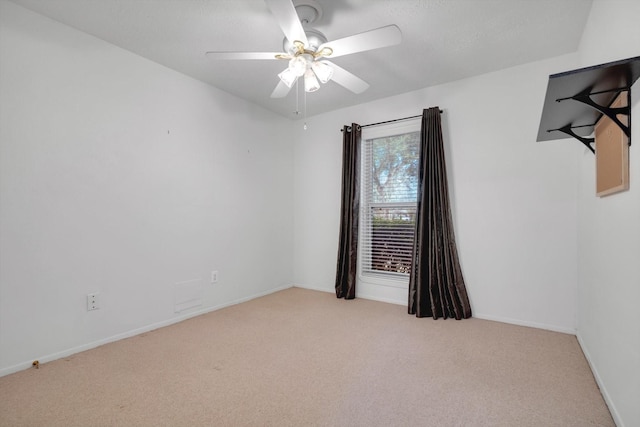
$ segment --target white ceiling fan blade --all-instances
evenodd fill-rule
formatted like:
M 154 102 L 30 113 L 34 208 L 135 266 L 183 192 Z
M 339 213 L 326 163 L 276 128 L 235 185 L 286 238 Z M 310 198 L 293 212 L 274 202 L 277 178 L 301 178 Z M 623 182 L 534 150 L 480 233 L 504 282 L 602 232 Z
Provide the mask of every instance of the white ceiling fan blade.
M 281 52 L 228 52 L 214 51 L 210 51 L 205 54 L 210 58 L 218 60 L 268 60 L 277 59 L 276 56 L 284 54 Z
M 265 0 L 265 2 L 275 17 L 286 38 L 292 43 L 295 41 L 302 41 L 306 47 L 309 44 L 303 28 L 292 1 L 290 0 Z
M 395 45 L 399 44 L 402 40 L 402 34 L 399 28 L 395 25 L 390 25 L 328 42 L 318 47 L 318 51 L 321 51 L 324 46 L 332 49 L 333 53 L 327 57 L 333 58 L 354 53 Z
M 338 84 L 355 93 L 359 94 L 363 92 L 369 88 L 369 84 L 364 81 L 350 72 L 344 69 L 329 61 L 325 61 L 333 68 L 333 74 L 331 80 Z
M 290 92 L 291 88 L 286 85 L 285 83 L 280 80 L 278 84 L 273 91 L 270 97 L 273 98 L 283 98 Z

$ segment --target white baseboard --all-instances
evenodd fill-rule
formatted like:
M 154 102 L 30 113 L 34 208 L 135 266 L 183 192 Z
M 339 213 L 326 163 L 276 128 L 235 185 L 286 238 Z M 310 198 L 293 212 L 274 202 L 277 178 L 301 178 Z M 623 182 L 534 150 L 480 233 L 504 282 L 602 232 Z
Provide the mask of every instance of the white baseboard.
M 37 360 L 41 363 L 46 363 L 107 344 L 154 330 L 184 321 L 185 320 L 211 312 L 230 306 L 235 305 L 277 292 L 293 287 L 289 285 L 272 289 L 235 300 L 225 303 L 191 312 L 169 319 L 114 335 L 109 337 L 58 352 L 42 356 L 36 357 L 32 360 L 27 361 L 4 368 L 0 370 L 0 377 L 24 370 L 32 367 L 33 360 Z
M 409 303 L 406 301 L 399 301 L 394 299 L 375 296 L 375 295 L 360 294 L 358 293 L 356 297 L 370 300 L 398 305 L 405 305 L 405 306 Z
M 362 294 L 357 292 L 356 297 L 359 298 L 376 301 L 388 303 L 398 305 L 405 305 L 408 303 L 405 301 L 400 301 L 393 299 L 375 296 L 375 295 Z M 296 284 L 294 287 L 330 293 L 335 293 L 335 289 L 331 289 L 319 287 L 311 285 L 300 285 Z
M 509 318 L 498 316 L 489 315 L 481 313 L 473 313 L 473 317 L 480 319 L 494 321 L 528 327 L 569 334 L 576 335 L 576 329 L 541 323 Z
M 581 337 L 579 331 L 576 335 L 578 342 L 594 376 L 594 377 L 602 395 L 608 407 L 616 426 L 621 427 L 625 427 L 624 423 L 620 417 L 615 405 L 610 397 L 604 384 L 600 376 L 596 367 L 592 362 L 592 360 L 588 350 L 584 342 Z
M 576 335 L 576 328 L 571 328 L 559 327 L 559 326 L 508 318 L 484 314 L 473 313 L 473 317 L 480 319 L 494 321 L 528 327 Z M 400 301 L 393 299 L 372 295 L 357 293 L 357 298 L 361 298 L 371 300 L 399 305 L 407 305 L 408 301 Z M 295 287 L 331 293 L 335 290 L 317 286 L 296 284 Z
M 335 293 L 335 289 L 331 288 L 326 288 L 317 286 L 309 285 L 304 285 L 296 284 L 292 286 L 299 288 L 319 291 L 329 293 Z

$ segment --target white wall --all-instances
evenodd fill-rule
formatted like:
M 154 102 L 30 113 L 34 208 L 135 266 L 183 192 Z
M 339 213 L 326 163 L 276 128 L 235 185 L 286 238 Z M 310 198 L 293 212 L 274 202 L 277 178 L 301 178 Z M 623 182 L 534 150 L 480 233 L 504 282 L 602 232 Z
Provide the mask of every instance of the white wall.
M 286 131 L 292 122 L 185 76 L 2 0 L 0 2 L 0 375 L 30 366 L 32 359 L 45 361 L 135 332 L 170 323 L 190 315 L 292 285 L 292 145 Z M 200 279 L 204 287 L 202 306 L 182 314 L 174 313 L 174 283 Z M 89 313 L 86 309 L 86 293 L 100 292 L 101 309 Z M 207 281 L 212 269 L 219 270 L 220 283 L 211 286 Z
M 586 152 L 580 157 L 579 202 L 578 207 L 579 237 L 578 337 L 591 365 L 618 425 L 631 427 L 640 425 L 640 311 L 637 307 L 640 298 L 640 84 L 636 83 L 632 89 L 632 145 L 630 149 L 630 190 L 603 198 L 595 197 L 595 167 L 593 154 Z M 640 56 L 640 1 L 605 1 L 595 0 L 580 48 L 581 67 Z
M 475 316 L 562 331 L 575 332 L 577 257 L 576 193 L 580 144 L 571 140 L 535 143 L 549 74 L 575 68 L 579 58 L 574 54 L 504 70 L 317 116 L 309 120 L 309 129 L 305 132 L 300 124 L 296 129 L 298 136 L 295 151 L 295 184 L 294 277 L 296 286 L 332 291 L 334 286 L 340 204 L 341 126 L 353 122 L 363 124 L 420 114 L 423 108 L 439 105 L 443 110 L 443 131 L 448 154 L 448 168 L 455 226 L 462 267 Z M 370 285 L 358 287 L 357 296 L 407 304 L 407 290 Z

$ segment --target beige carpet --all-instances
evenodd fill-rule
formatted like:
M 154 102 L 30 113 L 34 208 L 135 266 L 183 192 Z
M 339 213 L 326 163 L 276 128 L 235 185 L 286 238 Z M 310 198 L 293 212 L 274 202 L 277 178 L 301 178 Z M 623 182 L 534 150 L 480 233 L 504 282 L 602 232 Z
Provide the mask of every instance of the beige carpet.
M 112 344 L 0 378 L 0 426 L 13 426 L 435 426 L 614 426 L 613 422 L 575 337 L 570 335 L 474 319 L 460 321 L 421 319 L 406 314 L 405 307 L 359 299 L 351 301 L 338 300 L 331 294 L 293 288 Z

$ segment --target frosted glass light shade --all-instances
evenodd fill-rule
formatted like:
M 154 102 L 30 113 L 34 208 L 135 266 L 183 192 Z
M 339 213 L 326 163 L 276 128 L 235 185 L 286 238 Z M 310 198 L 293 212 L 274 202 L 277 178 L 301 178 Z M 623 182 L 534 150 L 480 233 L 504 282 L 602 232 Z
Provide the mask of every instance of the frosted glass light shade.
M 333 74 L 333 68 L 324 61 L 317 61 L 312 63 L 311 67 L 317 77 L 323 84 L 328 82 L 331 78 Z
M 291 88 L 292 86 L 298 78 L 298 76 L 291 68 L 287 68 L 279 74 L 278 75 L 278 76 L 281 80 L 287 87 Z
M 306 71 L 304 75 L 305 89 L 306 92 L 313 92 L 317 91 L 320 87 L 320 84 L 314 73 L 311 69 L 310 69 Z
M 297 56 L 293 58 L 292 58 L 289 63 L 289 69 L 291 69 L 295 74 L 295 75 L 299 77 L 304 75 L 307 69 L 307 60 L 302 56 Z

